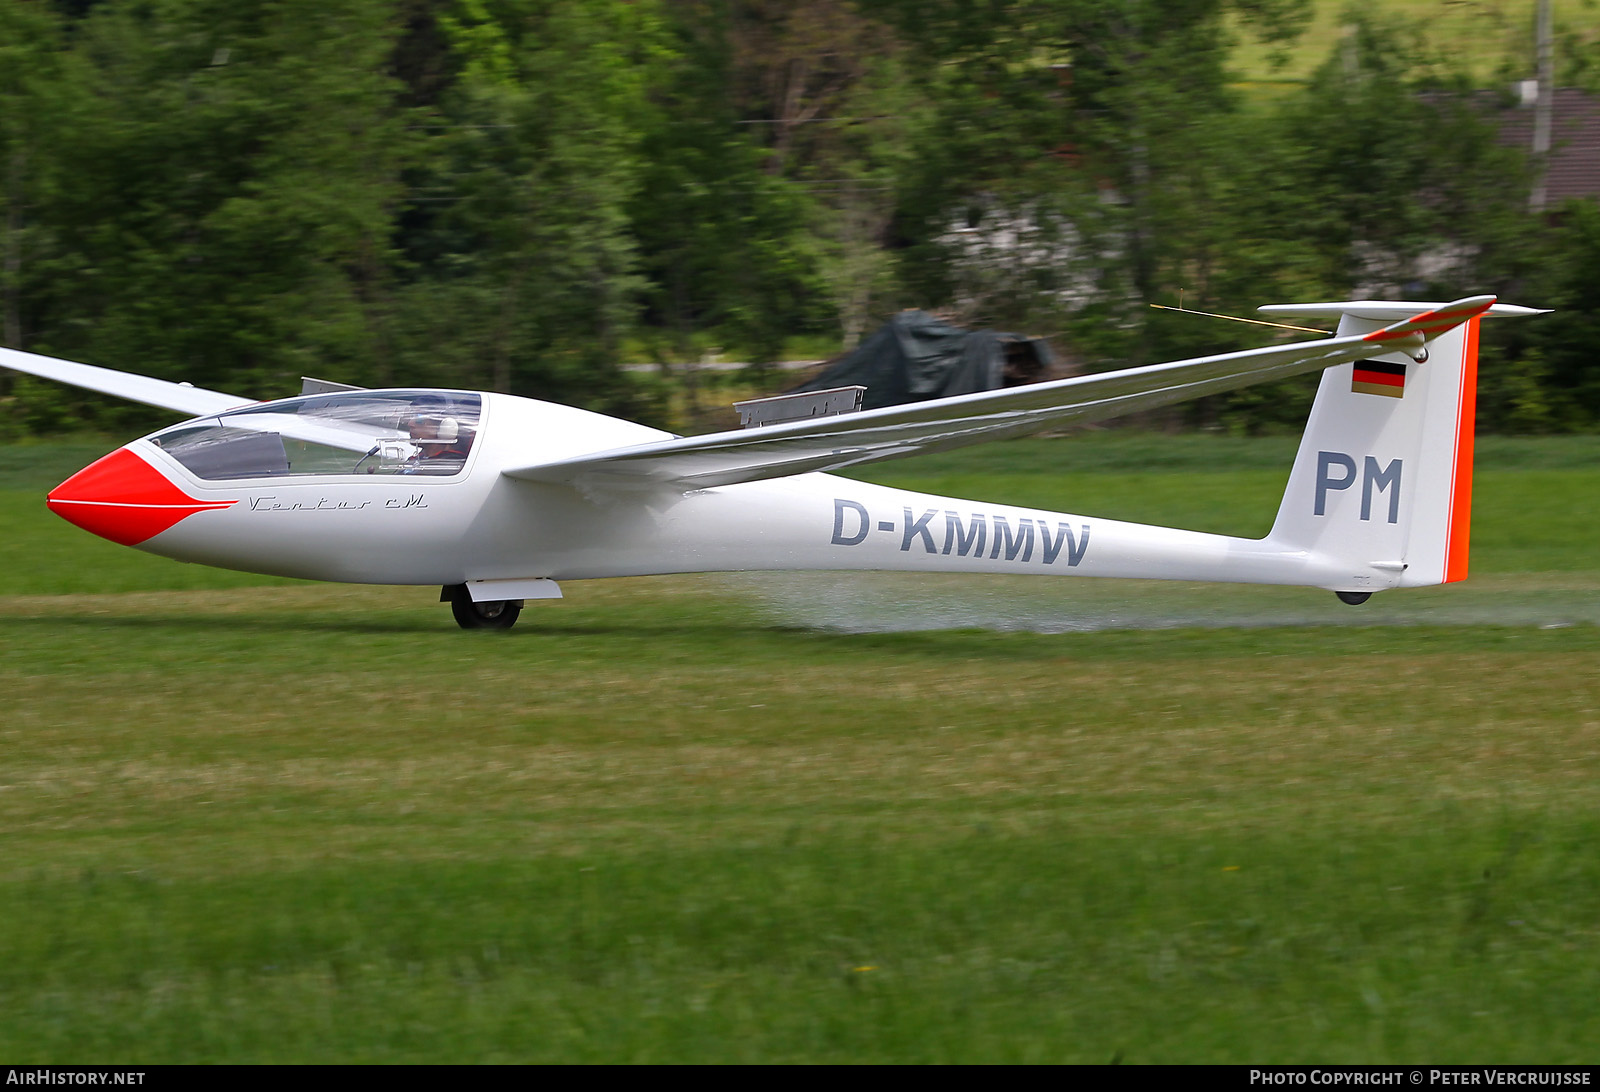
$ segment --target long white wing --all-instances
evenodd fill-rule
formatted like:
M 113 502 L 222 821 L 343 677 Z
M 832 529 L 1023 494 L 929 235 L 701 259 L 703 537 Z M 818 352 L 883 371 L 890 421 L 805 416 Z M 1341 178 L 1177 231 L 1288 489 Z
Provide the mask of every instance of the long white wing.
M 4 348 L 0 348 L 0 365 L 21 372 L 145 404 L 173 410 L 188 416 L 203 416 L 254 403 L 254 399 L 179 383 Z
M 650 443 L 598 452 L 576 458 L 508 468 L 501 472 L 516 479 L 573 484 L 583 489 L 652 486 L 686 489 L 706 488 L 815 471 L 833 471 L 882 460 L 1026 434 L 1067 423 L 1085 423 L 1416 347 L 1491 307 L 1494 296 L 1463 299 L 1371 333 L 1244 351 L 832 417 Z
M 258 404 L 256 399 L 0 347 L 0 366 L 110 395 L 179 412 L 186 417 L 210 417 L 226 411 Z M 279 412 L 259 415 L 242 415 L 229 418 L 230 427 L 275 432 L 292 438 L 359 453 L 366 451 L 380 440 L 405 440 L 406 431 L 320 419 L 299 418 Z M 352 391 L 363 389 L 331 383 L 335 387 Z

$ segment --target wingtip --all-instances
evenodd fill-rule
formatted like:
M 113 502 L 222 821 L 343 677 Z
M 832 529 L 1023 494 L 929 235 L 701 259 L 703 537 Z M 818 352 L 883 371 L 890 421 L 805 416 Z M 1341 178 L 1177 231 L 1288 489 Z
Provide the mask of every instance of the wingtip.
M 1416 316 L 1407 321 L 1414 323 L 1429 322 L 1445 320 L 1464 321 L 1488 311 L 1497 304 L 1497 295 L 1486 294 L 1462 298 Z
M 1488 294 L 1477 296 L 1467 297 L 1457 301 L 1439 310 L 1444 311 L 1458 308 L 1471 309 L 1475 315 L 1484 313 L 1493 308 L 1498 302 L 1497 295 Z
M 1496 295 L 1480 295 L 1460 299 L 1431 310 L 1426 311 L 1366 335 L 1363 340 L 1377 342 L 1385 342 L 1420 335 L 1426 342 L 1489 311 L 1497 302 Z

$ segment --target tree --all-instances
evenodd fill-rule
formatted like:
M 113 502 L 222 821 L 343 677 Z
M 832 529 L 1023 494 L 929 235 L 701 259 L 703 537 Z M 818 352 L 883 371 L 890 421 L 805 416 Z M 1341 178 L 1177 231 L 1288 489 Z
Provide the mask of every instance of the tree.
M 78 97 L 58 146 L 59 189 L 51 209 L 56 247 L 51 287 L 42 296 L 41 340 L 60 353 L 178 379 L 263 394 L 292 392 L 300 374 L 331 374 L 356 381 L 382 381 L 391 371 L 384 292 L 393 212 L 408 135 L 385 66 L 394 34 L 386 5 L 372 0 L 285 0 L 276 4 L 241 5 L 214 0 L 153 0 L 149 4 L 96 5 L 75 28 L 74 52 L 87 68 L 88 94 Z
M 1600 343 L 1600 208 L 1591 201 L 1573 200 L 1559 210 L 1535 253 L 1541 258 L 1532 274 L 1523 279 L 1518 301 L 1554 311 L 1529 322 L 1490 324 L 1484 338 L 1493 348 L 1494 366 L 1480 370 L 1479 426 L 1496 431 L 1524 433 L 1591 430 L 1600 424 L 1600 365 L 1594 346 Z
M 1249 153 L 1240 101 L 1227 87 L 1230 16 L 1254 20 L 1260 32 L 1279 39 L 1293 32 L 1301 3 L 1243 4 L 1217 0 L 1083 0 L 1070 4 L 1020 2 L 985 6 L 884 1 L 879 5 L 922 53 L 916 76 L 940 114 L 940 124 L 922 129 L 918 176 L 907 188 L 899 217 L 908 280 L 928 296 L 945 295 L 980 321 L 1064 332 L 1081 357 L 1111 365 L 1162 359 L 1177 348 L 1161 323 L 1151 323 L 1148 303 L 1175 301 L 1178 288 L 1207 303 L 1227 264 L 1233 173 Z
M 0 8 L 0 344 L 19 349 L 28 341 L 23 304 L 33 272 L 31 258 L 46 246 L 35 209 L 44 198 L 51 158 L 48 143 L 59 130 L 69 81 L 65 71 L 70 64 L 59 19 L 42 3 L 13 3 Z
M 628 397 L 617 372 L 622 338 L 634 322 L 640 285 L 627 205 L 639 187 L 639 123 L 647 87 L 664 54 L 655 9 L 650 3 L 543 3 L 536 0 L 462 0 L 439 22 L 461 69 L 442 95 L 415 193 L 423 207 L 405 244 L 412 267 L 408 289 L 408 370 L 474 384 L 618 409 Z

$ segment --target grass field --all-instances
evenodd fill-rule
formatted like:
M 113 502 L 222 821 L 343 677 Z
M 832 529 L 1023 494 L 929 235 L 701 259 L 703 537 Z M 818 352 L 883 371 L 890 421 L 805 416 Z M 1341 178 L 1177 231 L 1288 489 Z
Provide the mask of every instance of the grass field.
M 1397 46 L 1416 62 L 1432 61 L 1453 76 L 1465 78 L 1479 86 L 1493 86 L 1509 80 L 1534 78 L 1535 70 L 1535 0 L 1376 0 L 1359 8 L 1401 31 Z M 1344 0 L 1312 0 L 1304 31 L 1280 59 L 1241 24 L 1235 33 L 1237 43 L 1232 68 L 1247 83 L 1301 82 L 1309 78 L 1319 65 L 1340 49 L 1355 6 Z M 1600 34 L 1600 7 L 1591 0 L 1553 0 L 1553 22 L 1556 35 L 1569 41 L 1572 49 L 1591 49 Z
M 1393 594 L 1351 610 L 1323 592 L 1115 582 L 743 575 L 569 584 L 564 602 L 532 605 L 511 634 L 458 632 L 430 589 L 325 587 L 182 566 L 98 541 L 43 512 L 42 493 L 103 446 L 5 448 L 11 489 L 0 493 L 0 699 L 0 1056 L 16 1063 L 230 1061 L 1594 1061 L 1600 1017 L 1600 438 L 1481 443 L 1472 578 L 1463 586 Z M 1292 442 L 1102 435 L 1011 443 L 883 466 L 873 478 L 914 488 L 1239 533 L 1264 531 L 1285 478 Z

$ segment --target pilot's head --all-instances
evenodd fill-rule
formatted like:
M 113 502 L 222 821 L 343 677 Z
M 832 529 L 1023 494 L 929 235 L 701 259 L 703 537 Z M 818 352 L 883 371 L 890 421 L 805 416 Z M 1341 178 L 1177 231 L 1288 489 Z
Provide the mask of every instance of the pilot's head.
M 459 423 L 450 413 L 450 406 L 444 398 L 434 395 L 425 395 L 412 402 L 407 425 L 411 439 L 420 444 L 450 444 L 455 442 L 459 435 Z

